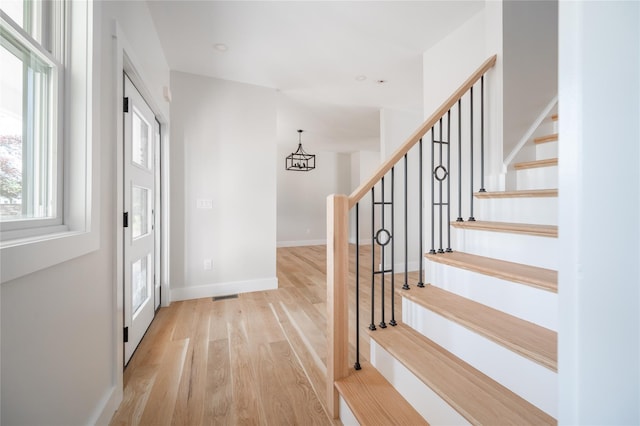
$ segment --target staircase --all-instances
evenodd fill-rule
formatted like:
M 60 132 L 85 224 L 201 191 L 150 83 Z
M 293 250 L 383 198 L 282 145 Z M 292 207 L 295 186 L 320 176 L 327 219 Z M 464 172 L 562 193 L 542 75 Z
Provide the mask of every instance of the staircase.
M 530 141 L 535 147 L 535 159 L 514 164 L 507 173 L 515 174 L 516 188 L 502 192 L 479 192 L 474 194 L 478 207 L 475 221 L 453 222 L 453 253 L 426 254 L 425 288 L 412 286 L 410 290 L 396 290 L 396 297 L 402 297 L 402 320 L 398 325 L 369 332 L 371 343 L 370 364 L 363 363 L 363 371 L 355 371 L 335 382 L 341 398 L 340 415 L 344 424 L 555 424 L 558 413 L 557 376 L 557 328 L 558 318 L 557 283 L 557 204 L 558 158 L 557 115 L 552 115 L 543 126 L 544 134 Z

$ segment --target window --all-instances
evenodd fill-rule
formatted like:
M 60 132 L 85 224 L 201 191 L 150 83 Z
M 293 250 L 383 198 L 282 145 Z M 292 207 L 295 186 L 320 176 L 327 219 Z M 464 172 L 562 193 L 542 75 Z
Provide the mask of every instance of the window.
M 5 195 L 0 195 L 0 204 L 14 204 L 12 215 L 0 214 L 0 281 L 4 283 L 97 250 L 100 246 L 100 196 L 91 196 L 100 192 L 100 136 L 98 123 L 100 115 L 99 89 L 101 69 L 95 65 L 99 62 L 101 40 L 95 32 L 101 9 L 100 2 L 63 0 L 0 0 L 0 133 L 8 135 L 0 145 L 0 159 L 3 163 L 0 180 Z
M 64 21 L 64 2 L 3 0 L 0 24 L 0 62 L 2 69 L 0 75 L 0 227 L 2 231 L 62 224 L 62 130 L 60 110 L 64 67 L 61 62 Z

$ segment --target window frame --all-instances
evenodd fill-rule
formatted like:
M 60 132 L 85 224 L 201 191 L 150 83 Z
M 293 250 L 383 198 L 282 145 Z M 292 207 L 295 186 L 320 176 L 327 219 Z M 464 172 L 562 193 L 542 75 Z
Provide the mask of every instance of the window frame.
M 63 124 L 57 133 L 65 149 L 58 156 L 61 199 L 58 206 L 62 211 L 60 225 L 41 226 L 0 232 L 0 282 L 4 283 L 89 253 L 99 248 L 100 213 L 99 186 L 100 159 L 99 128 L 99 88 L 101 71 L 99 65 L 100 39 L 93 29 L 99 28 L 99 6 L 90 0 L 80 2 L 64 0 L 65 6 L 63 13 L 65 26 L 60 40 L 51 46 L 55 54 L 63 53 L 62 62 L 67 70 L 58 77 L 63 79 L 58 100 L 59 119 Z M 57 50 L 63 45 L 65 51 Z
M 29 28 L 32 24 L 32 12 L 25 7 L 24 28 L 11 19 L 5 12 L 0 10 L 0 19 L 8 46 L 6 49 L 20 59 L 23 64 L 23 87 L 27 87 L 27 69 L 32 67 L 27 63 L 32 56 L 49 68 L 48 85 L 46 89 L 46 106 L 37 110 L 46 110 L 46 122 L 36 124 L 33 128 L 27 123 L 34 118 L 29 118 L 27 111 L 31 100 L 24 101 L 28 95 L 23 93 L 23 153 L 46 149 L 50 151 L 51 161 L 47 161 L 48 184 L 51 189 L 44 194 L 52 201 L 47 217 L 21 217 L 0 221 L 0 235 L 3 240 L 17 238 L 35 233 L 45 234 L 62 230 L 64 194 L 63 159 L 64 154 L 63 145 L 64 126 L 62 121 L 64 114 L 59 114 L 64 108 L 64 91 L 65 67 L 63 63 L 64 43 L 63 35 L 65 31 L 66 2 L 57 2 L 53 4 L 43 2 L 44 11 L 38 14 L 37 19 L 47 23 L 45 28 L 53 28 L 56 34 L 46 29 L 41 31 L 42 43 L 38 42 L 29 32 Z M 23 190 L 35 187 L 36 174 L 35 169 L 42 165 L 44 161 L 35 164 L 28 159 L 28 155 L 23 155 L 23 177 L 28 174 L 30 179 L 23 179 Z M 37 142 L 39 149 L 35 145 L 25 148 L 25 136 L 34 129 L 47 133 L 46 140 Z M 30 197 L 23 197 L 22 210 L 33 208 L 30 204 L 35 200 Z M 27 136 L 26 144 L 31 144 Z

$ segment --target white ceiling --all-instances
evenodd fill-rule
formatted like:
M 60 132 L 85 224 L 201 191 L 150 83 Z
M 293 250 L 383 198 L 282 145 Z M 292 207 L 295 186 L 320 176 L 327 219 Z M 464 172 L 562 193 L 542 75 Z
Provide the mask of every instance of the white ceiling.
M 378 149 L 379 135 L 379 109 L 384 107 L 421 110 L 422 100 L 422 53 L 484 7 L 484 0 L 460 1 L 155 1 L 148 2 L 170 69 L 274 88 L 279 90 L 278 127 L 278 143 L 286 143 L 294 148 L 297 141 L 296 129 L 304 129 L 303 141 L 306 151 L 327 150 L 347 152 L 362 149 Z M 219 43 L 225 44 L 229 49 L 223 53 L 213 46 Z M 360 75 L 367 76 L 363 82 L 355 79 Z

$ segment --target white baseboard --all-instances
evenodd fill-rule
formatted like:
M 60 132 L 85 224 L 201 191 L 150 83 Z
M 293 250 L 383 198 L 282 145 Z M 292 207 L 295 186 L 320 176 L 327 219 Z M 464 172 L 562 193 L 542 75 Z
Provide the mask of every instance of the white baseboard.
M 171 292 L 171 300 L 174 301 L 188 300 L 209 297 L 214 297 L 235 294 L 259 291 L 278 289 L 278 281 L 277 277 L 245 281 L 227 282 L 212 284 L 190 287 L 174 288 Z
M 324 240 L 311 240 L 289 241 L 278 241 L 276 245 L 278 248 L 283 247 L 290 247 L 307 246 L 322 245 L 326 245 L 326 239 Z
M 109 425 L 115 412 L 119 407 L 120 403 L 122 402 L 123 396 L 122 390 L 115 386 L 110 389 L 102 400 L 88 424 L 93 425 Z

